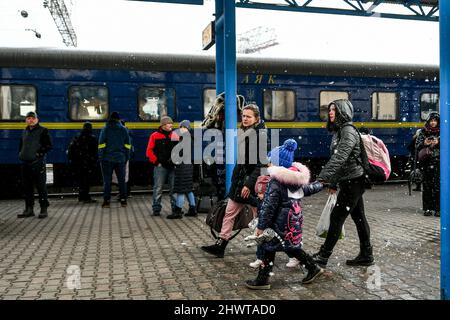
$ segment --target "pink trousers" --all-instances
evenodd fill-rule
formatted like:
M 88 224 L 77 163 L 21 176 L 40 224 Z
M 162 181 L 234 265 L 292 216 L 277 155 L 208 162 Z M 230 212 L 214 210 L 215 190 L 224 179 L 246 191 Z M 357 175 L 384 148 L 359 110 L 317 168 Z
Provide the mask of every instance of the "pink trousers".
M 239 203 L 234 201 L 230 199 L 228 199 L 228 201 L 224 217 L 220 234 L 219 233 L 220 238 L 227 240 L 231 237 L 233 229 L 235 219 L 239 213 L 245 205 L 246 204 Z M 250 206 L 251 209 L 253 214 L 253 217 L 256 217 L 257 212 L 257 208 L 255 207 Z

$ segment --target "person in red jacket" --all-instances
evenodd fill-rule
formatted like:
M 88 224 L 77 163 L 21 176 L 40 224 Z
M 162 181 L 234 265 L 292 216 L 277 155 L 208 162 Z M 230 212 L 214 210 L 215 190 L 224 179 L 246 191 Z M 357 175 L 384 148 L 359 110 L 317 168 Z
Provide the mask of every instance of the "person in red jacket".
M 173 126 L 173 120 L 168 116 L 163 116 L 160 121 L 160 126 L 157 131 L 150 135 L 146 153 L 146 155 L 149 159 L 150 163 L 154 165 L 153 203 L 152 208 L 154 216 L 159 216 L 162 208 L 161 201 L 163 184 L 168 180 L 170 187 L 170 195 L 172 211 L 174 212 L 176 200 L 173 194 L 174 180 L 174 165 L 171 159 L 171 153 L 174 146 L 177 143 L 178 139 L 176 135 L 172 130 Z

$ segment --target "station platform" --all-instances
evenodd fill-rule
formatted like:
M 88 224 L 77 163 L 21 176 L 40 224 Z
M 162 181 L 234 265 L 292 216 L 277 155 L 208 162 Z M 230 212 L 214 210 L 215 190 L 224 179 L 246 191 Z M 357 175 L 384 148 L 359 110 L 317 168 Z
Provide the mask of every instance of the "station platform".
M 250 231 L 245 230 L 229 243 L 224 259 L 215 258 L 199 250 L 200 246 L 214 243 L 209 230 L 204 222 L 206 214 L 175 220 L 166 219 L 170 207 L 167 194 L 163 197 L 164 207 L 161 217 L 151 217 L 151 194 L 135 195 L 129 199 L 127 208 L 121 208 L 119 202 L 113 202 L 110 209 L 101 209 L 101 197 L 95 204 L 81 204 L 74 198 L 50 198 L 49 218 L 43 220 L 35 218 L 17 219 L 16 215 L 23 210 L 24 202 L 17 200 L 0 200 L 0 299 L 157 299 L 161 300 L 184 299 L 252 299 L 359 300 L 390 299 L 403 300 L 440 298 L 440 218 L 423 216 L 421 208 L 421 192 L 415 192 L 409 197 L 406 184 L 379 185 L 365 192 L 365 207 L 370 227 L 376 265 L 369 267 L 348 267 L 344 261 L 357 255 L 359 246 L 356 229 L 350 216 L 345 223 L 346 238 L 338 242 L 324 275 L 311 285 L 302 285 L 301 280 L 305 275 L 301 268 L 289 269 L 285 265 L 289 258 L 283 253 L 277 253 L 271 282 L 272 290 L 251 291 L 245 287 L 245 280 L 254 278 L 258 272 L 247 265 L 255 259 L 255 247 L 247 247 L 243 239 Z M 316 252 L 324 240 L 315 236 L 315 228 L 328 194 L 324 191 L 304 200 L 304 249 L 310 253 Z

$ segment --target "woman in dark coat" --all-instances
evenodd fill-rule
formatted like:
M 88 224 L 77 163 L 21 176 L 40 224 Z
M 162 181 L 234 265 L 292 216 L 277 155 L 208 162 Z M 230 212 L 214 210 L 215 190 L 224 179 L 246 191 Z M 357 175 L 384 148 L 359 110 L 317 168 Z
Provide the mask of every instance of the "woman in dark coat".
M 421 131 L 416 142 L 416 146 L 419 156 L 420 165 L 423 169 L 423 191 L 422 195 L 424 216 L 429 216 L 434 215 L 438 217 L 440 216 L 440 116 L 438 112 L 434 112 L 429 115 L 424 127 Z
M 323 273 L 323 269 L 317 266 L 312 257 L 302 249 L 303 213 L 301 202 L 301 198 L 317 193 L 323 189 L 323 185 L 319 182 L 309 183 L 310 177 L 310 171 L 306 166 L 293 161 L 293 155 L 297 147 L 295 140 L 289 138 L 283 145 L 273 150 L 269 155 L 271 165 L 268 169 L 270 179 L 259 214 L 258 224 L 256 231 L 257 236 L 261 236 L 268 227 L 278 235 L 269 241 L 265 242 L 261 245 L 263 253 L 263 261 L 256 279 L 247 281 L 246 286 L 251 289 L 270 289 L 269 277 L 273 267 L 276 251 L 283 251 L 295 258 L 305 265 L 308 272 L 307 276 L 302 280 L 302 284 L 309 284 L 318 276 Z M 274 150 L 279 154 L 274 157 Z
M 79 134 L 71 141 L 67 152 L 68 158 L 73 167 L 74 173 L 78 180 L 79 194 L 78 199 L 80 202 L 89 203 L 96 202 L 96 200 L 91 198 L 89 193 L 90 189 L 91 180 L 94 175 L 97 168 L 98 158 L 98 144 L 97 137 L 93 134 L 92 125 L 90 122 L 86 122 L 83 126 L 83 128 Z
M 177 219 L 182 218 L 183 214 L 182 209 L 184 205 L 184 197 L 187 196 L 189 203 L 189 210 L 184 216 L 197 216 L 195 198 L 193 191 L 193 171 L 192 156 L 185 160 L 188 160 L 175 165 L 174 172 L 175 178 L 173 191 L 176 202 L 174 210 L 171 215 L 166 216 L 169 219 Z M 180 142 L 184 139 L 189 139 L 192 143 L 190 132 L 190 121 L 184 119 L 180 124 L 179 136 Z
M 365 215 L 363 195 L 365 188 L 365 179 L 364 170 L 362 166 L 360 136 L 358 132 L 352 125 L 353 107 L 349 100 L 341 99 L 330 103 L 328 107 L 328 114 L 327 129 L 333 133 L 330 149 L 331 157 L 318 176 L 318 180 L 330 184 L 330 193 L 335 193 L 339 186 L 339 191 L 336 204 L 331 212 L 329 228 L 325 242 L 321 247 L 319 252 L 313 255 L 318 264 L 325 267 L 332 252 L 338 240 L 346 218 L 350 214 L 356 226 L 360 242 L 360 252 L 356 258 L 345 262 L 349 266 L 367 266 L 372 265 L 374 261 L 370 239 L 370 229 Z
M 267 134 L 264 123 L 260 118 L 259 107 L 253 104 L 250 104 L 243 107 L 241 129 L 238 133 L 239 150 L 245 149 L 244 156 L 238 152 L 238 163 L 234 168 L 232 176 L 232 182 L 228 196 L 229 198 L 226 209 L 220 234 L 215 244 L 208 246 L 202 246 L 201 249 L 210 254 L 223 258 L 225 249 L 231 236 L 232 230 L 236 217 L 243 208 L 245 204 L 250 204 L 253 211 L 253 215 L 256 216 L 256 195 L 254 189 L 257 179 L 261 172 L 262 164 L 258 155 L 260 139 L 260 134 L 266 136 L 261 142 L 267 140 Z M 251 135 L 256 134 L 257 143 L 250 146 L 252 142 Z

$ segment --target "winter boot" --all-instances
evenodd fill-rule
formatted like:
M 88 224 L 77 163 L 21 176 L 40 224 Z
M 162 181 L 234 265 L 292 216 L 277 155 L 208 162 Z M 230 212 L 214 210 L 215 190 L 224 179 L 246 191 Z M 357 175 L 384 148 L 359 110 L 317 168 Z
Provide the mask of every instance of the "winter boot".
M 167 216 L 167 219 L 181 219 L 183 217 L 182 208 L 176 207 L 175 207 L 171 214 Z
M 47 208 L 49 207 L 45 205 L 41 205 L 40 212 L 40 214 L 38 216 L 39 219 L 42 219 L 47 217 L 48 215 Z
M 110 208 L 110 200 L 104 200 L 102 204 L 102 208 Z
M 34 216 L 34 213 L 33 206 L 28 206 L 28 204 L 22 214 L 18 214 L 17 217 L 18 218 L 25 218 Z
M 314 266 L 309 269 L 308 270 L 307 276 L 303 279 L 302 280 L 302 284 L 309 284 L 311 283 L 318 277 L 325 272 L 324 271 L 321 267 L 317 266 L 319 265 L 314 264 Z
M 272 270 L 272 265 L 269 264 L 265 265 L 261 265 L 258 274 L 255 280 L 247 280 L 246 283 L 246 287 L 253 290 L 269 290 L 271 287 L 269 283 L 270 273 Z
M 332 253 L 332 251 L 329 251 L 325 250 L 324 246 L 322 245 L 318 253 L 313 254 L 312 258 L 316 264 L 318 264 L 320 267 L 325 268 L 327 264 L 328 260 Z
M 309 284 L 313 282 L 319 276 L 324 273 L 324 270 L 320 267 L 318 265 L 315 261 L 313 257 L 306 253 L 305 251 L 301 250 L 299 253 L 299 255 L 295 257 L 302 265 L 303 263 L 308 271 L 308 272 L 305 278 L 302 279 L 302 284 Z M 323 250 L 323 246 L 322 245 L 321 250 L 322 251 Z M 328 256 L 326 259 L 328 260 Z
M 190 205 L 189 210 L 185 215 L 186 216 L 191 216 L 193 217 L 198 215 L 197 210 L 196 212 L 196 208 L 195 206 L 191 206 Z
M 433 214 L 434 213 L 430 210 L 425 210 L 424 212 L 424 216 L 432 216 Z
M 215 244 L 214 244 L 210 246 L 202 246 L 201 249 L 206 252 L 210 254 L 214 255 L 219 258 L 223 258 L 224 256 L 225 249 L 228 243 L 228 241 L 221 238 L 218 238 Z
M 360 248 L 360 252 L 356 258 L 351 260 L 346 260 L 346 264 L 350 266 L 370 266 L 374 264 L 374 260 L 372 251 L 372 247 L 371 245 L 367 245 L 365 246 L 361 246 Z

